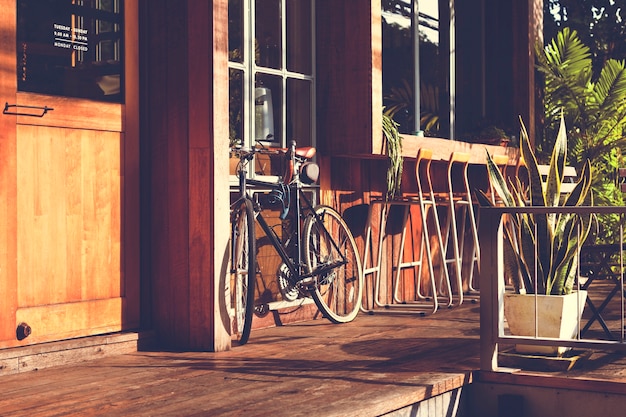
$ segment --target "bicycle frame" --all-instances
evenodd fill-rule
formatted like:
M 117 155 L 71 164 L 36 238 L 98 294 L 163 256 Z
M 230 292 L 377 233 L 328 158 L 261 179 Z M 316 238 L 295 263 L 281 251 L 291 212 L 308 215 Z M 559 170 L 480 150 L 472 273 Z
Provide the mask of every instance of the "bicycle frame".
M 303 257 L 301 241 L 303 213 L 309 214 L 318 217 L 320 229 L 329 240 L 337 252 L 341 254 L 341 261 L 330 265 L 326 265 L 322 269 L 331 268 L 347 263 L 337 244 L 316 212 L 310 200 L 305 194 L 297 172 L 295 174 L 296 179 L 289 184 L 285 184 L 281 181 L 274 182 L 252 179 L 247 177 L 247 172 L 244 166 L 237 171 L 239 182 L 239 197 L 231 206 L 235 206 L 243 199 L 250 199 L 253 203 L 255 219 L 261 227 L 282 260 L 289 270 L 291 274 L 288 278 L 294 285 L 303 280 L 314 276 L 320 273 L 319 269 L 308 271 L 303 262 Z M 283 243 L 272 226 L 268 224 L 261 212 L 262 208 L 258 200 L 250 196 L 249 190 L 250 186 L 269 191 L 262 191 L 266 194 L 270 194 L 273 190 L 282 191 L 286 187 L 290 190 L 289 199 L 295 192 L 295 207 L 290 207 L 289 210 L 295 210 L 296 222 L 296 231 L 291 233 L 287 242 Z M 295 249 L 293 258 L 288 255 L 287 248 L 292 237 L 296 239 L 293 243 Z M 231 253 L 234 253 L 234 247 L 231 246 Z

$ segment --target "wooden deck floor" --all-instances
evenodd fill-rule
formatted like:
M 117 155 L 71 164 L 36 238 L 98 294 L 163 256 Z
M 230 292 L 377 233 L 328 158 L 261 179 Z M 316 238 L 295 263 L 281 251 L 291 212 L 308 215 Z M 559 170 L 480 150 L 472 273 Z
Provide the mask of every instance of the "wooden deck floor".
M 441 311 L 429 317 L 378 314 L 359 316 L 353 323 L 334 325 L 323 319 L 310 322 L 254 331 L 249 344 L 221 353 L 144 351 L 8 376 L 0 377 L 0 416 L 57 416 L 64 415 L 96 416 L 107 415 L 142 416 L 235 415 L 292 416 L 365 416 L 381 415 L 472 382 L 479 365 L 479 306 L 467 303 L 458 308 Z M 584 372 L 561 374 L 563 378 L 602 378 L 610 373 L 615 382 L 626 380 L 626 359 L 605 355 Z

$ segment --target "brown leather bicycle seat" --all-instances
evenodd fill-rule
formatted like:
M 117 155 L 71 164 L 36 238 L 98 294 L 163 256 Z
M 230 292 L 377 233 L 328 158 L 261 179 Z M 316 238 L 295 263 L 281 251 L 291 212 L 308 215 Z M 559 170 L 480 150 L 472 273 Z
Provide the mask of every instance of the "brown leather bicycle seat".
M 308 159 L 312 159 L 316 154 L 316 148 L 312 147 L 299 147 L 301 148 L 296 148 L 295 152 L 297 156 L 303 158 Z M 270 149 L 279 152 L 283 153 L 287 153 L 289 150 L 289 148 L 268 148 Z
M 315 156 L 316 152 L 316 148 L 312 147 L 303 147 L 299 148 L 296 148 L 296 155 L 303 158 L 310 159 L 311 159 Z

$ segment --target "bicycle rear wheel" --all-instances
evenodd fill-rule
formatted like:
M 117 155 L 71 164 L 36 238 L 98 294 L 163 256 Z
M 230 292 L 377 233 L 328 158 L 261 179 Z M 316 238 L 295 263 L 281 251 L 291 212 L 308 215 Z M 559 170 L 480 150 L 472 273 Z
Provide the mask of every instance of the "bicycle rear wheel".
M 231 268 L 231 298 L 233 313 L 231 325 L 232 334 L 237 342 L 242 345 L 248 341 L 251 329 L 254 307 L 254 291 L 256 276 L 256 244 L 254 222 L 254 215 L 252 203 L 249 199 L 243 199 L 233 212 L 232 222 L 233 228 L 233 252 Z
M 310 215 L 305 221 L 303 234 L 305 254 L 308 270 L 315 274 L 316 281 L 312 296 L 320 311 L 331 321 L 335 323 L 345 323 L 353 320 L 358 313 L 361 305 L 363 286 L 363 274 L 356 244 L 352 234 L 339 213 L 331 207 L 321 205 L 315 208 L 316 216 Z

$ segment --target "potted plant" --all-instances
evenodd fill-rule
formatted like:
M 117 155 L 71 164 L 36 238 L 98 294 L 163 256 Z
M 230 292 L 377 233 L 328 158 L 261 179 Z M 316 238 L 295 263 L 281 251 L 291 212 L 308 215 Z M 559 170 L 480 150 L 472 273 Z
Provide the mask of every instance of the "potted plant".
M 387 188 L 386 199 L 393 199 L 401 195 L 401 183 L 403 167 L 402 144 L 402 137 L 399 132 L 398 125 L 389 114 L 383 112 L 382 121 L 382 131 L 387 155 L 389 159 L 389 165 L 386 176 L 387 184 Z
M 505 146 L 509 143 L 509 138 L 504 130 L 494 125 L 490 125 L 483 128 L 479 131 L 477 136 L 472 140 L 477 143 L 481 143 L 493 145 L 498 145 Z
M 573 338 L 577 332 L 579 320 L 586 301 L 586 291 L 574 291 L 578 268 L 578 253 L 590 230 L 591 216 L 581 216 L 573 214 L 535 214 L 522 213 L 507 215 L 504 231 L 504 271 L 512 283 L 516 293 L 505 293 L 504 311 L 511 333 L 515 335 L 563 338 Z M 561 123 L 551 156 L 549 174 L 544 188 L 538 168 L 538 163 L 523 122 L 521 124 L 520 151 L 528 172 L 528 184 L 518 179 L 507 182 L 487 152 L 489 178 L 495 191 L 505 206 L 514 207 L 532 206 L 549 207 L 591 205 L 591 169 L 589 161 L 585 163 L 578 182 L 570 193 L 563 197 L 561 190 L 567 151 L 567 140 L 564 118 Z M 515 350 L 526 353 L 564 353 L 567 349 L 542 346 L 530 346 L 518 345 Z M 486 205 L 494 204 L 481 192 L 480 203 Z M 556 330 L 552 330 L 551 325 L 559 320 Z M 543 307 L 544 303 L 556 305 Z

